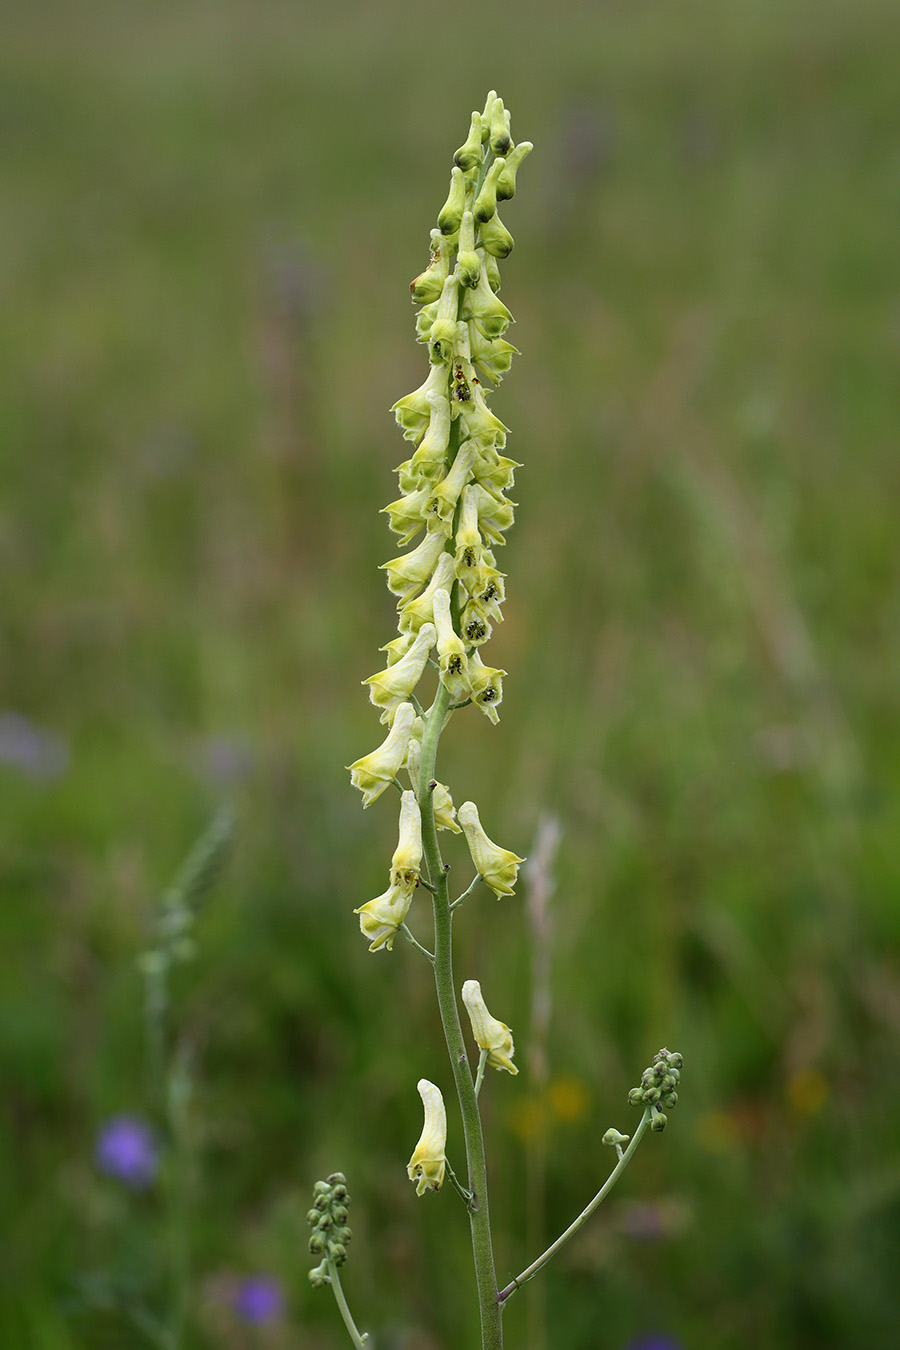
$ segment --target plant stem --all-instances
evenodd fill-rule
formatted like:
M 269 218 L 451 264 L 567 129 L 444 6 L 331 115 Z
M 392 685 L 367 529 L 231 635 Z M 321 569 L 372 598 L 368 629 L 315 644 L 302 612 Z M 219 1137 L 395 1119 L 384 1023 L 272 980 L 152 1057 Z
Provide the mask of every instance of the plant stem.
M 453 901 L 450 907 L 453 910 L 472 894 L 482 878 L 480 874 L 476 874 L 476 876 L 464 892 L 459 895 L 455 901 Z
M 484 1075 L 489 1051 L 482 1049 L 480 1054 L 479 1061 L 474 1088 L 476 1099 L 479 1097 Z
M 434 886 L 433 903 L 435 930 L 435 982 L 442 1022 L 461 1110 L 468 1167 L 468 1185 L 472 1198 L 469 1209 L 474 1260 L 480 1311 L 483 1350 L 502 1350 L 501 1306 L 498 1300 L 489 1215 L 484 1143 L 474 1084 L 466 1053 L 455 993 L 452 964 L 452 920 L 446 875 L 441 856 L 434 816 L 433 795 L 428 785 L 434 779 L 437 749 L 442 727 L 450 702 L 450 692 L 441 683 L 424 725 L 418 797 L 422 817 L 423 847 L 431 881 Z
M 637 1147 L 650 1120 L 651 1112 L 647 1107 L 627 1149 L 623 1152 L 616 1166 L 596 1195 L 582 1212 L 551 1246 L 496 1296 L 501 1307 L 520 1286 L 537 1274 L 561 1248 L 579 1229 L 596 1209 L 610 1191 L 627 1165 Z
M 364 1350 L 368 1337 L 367 1333 L 360 1334 L 351 1314 L 342 1287 L 338 1273 L 338 1269 L 330 1258 L 327 1262 L 331 1285 L 338 1308 L 354 1346 L 356 1350 Z

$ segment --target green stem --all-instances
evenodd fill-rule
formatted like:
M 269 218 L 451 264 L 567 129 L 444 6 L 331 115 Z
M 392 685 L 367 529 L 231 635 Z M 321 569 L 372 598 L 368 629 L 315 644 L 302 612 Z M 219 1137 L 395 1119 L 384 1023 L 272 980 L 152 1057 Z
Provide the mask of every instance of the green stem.
M 435 957 L 423 945 L 419 943 L 405 923 L 400 926 L 400 930 L 406 939 L 417 949 L 433 964 Z
M 351 1314 L 342 1288 L 337 1267 L 329 1257 L 327 1264 L 331 1286 L 338 1308 L 354 1346 L 358 1350 L 364 1350 L 368 1337 L 367 1333 L 360 1334 Z
M 476 1098 L 480 1095 L 481 1088 L 484 1077 L 488 1054 L 487 1050 L 482 1049 L 480 1055 L 474 1089 Z
M 451 911 L 459 905 L 467 898 L 471 895 L 479 883 L 482 879 L 481 874 L 476 874 L 476 876 L 464 892 L 463 891 L 451 905 Z
M 632 1139 L 605 1183 L 583 1211 L 549 1248 L 497 1295 L 498 1305 L 502 1307 L 516 1290 L 540 1271 L 561 1248 L 580 1228 L 606 1197 L 624 1170 L 637 1147 L 651 1117 L 650 1109 L 646 1108 Z
M 452 919 L 446 874 L 441 856 L 434 816 L 433 797 L 428 785 L 434 779 L 438 743 L 450 699 L 449 691 L 441 683 L 425 723 L 422 746 L 418 797 L 422 818 L 423 846 L 431 881 L 435 887 L 433 898 L 435 933 L 435 983 L 443 1027 L 462 1116 L 468 1168 L 468 1187 L 472 1197 L 469 1209 L 474 1261 L 480 1311 L 483 1350 L 502 1350 L 501 1306 L 498 1299 L 488 1204 L 485 1155 L 481 1123 L 471 1070 L 468 1063 L 455 994 L 452 964 Z

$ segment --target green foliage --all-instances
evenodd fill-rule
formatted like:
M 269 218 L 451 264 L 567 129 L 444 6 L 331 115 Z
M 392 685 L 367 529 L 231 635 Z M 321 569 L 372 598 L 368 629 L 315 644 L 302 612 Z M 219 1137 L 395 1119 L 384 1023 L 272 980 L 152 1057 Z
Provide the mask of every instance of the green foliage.
M 520 1071 L 501 1104 L 485 1089 L 499 1277 L 512 1275 L 585 1204 L 605 1129 L 652 1045 L 678 1044 L 692 1081 L 669 1128 L 547 1274 L 555 1350 L 595 1343 L 599 1309 L 610 1350 L 653 1328 L 705 1349 L 847 1350 L 891 1343 L 900 1234 L 896 1156 L 898 1013 L 900 781 L 896 549 L 898 48 L 900 16 L 889 0 L 743 5 L 692 3 L 477 11 L 480 41 L 466 73 L 471 108 L 497 86 L 543 151 L 529 161 L 504 278 L 526 361 L 493 397 L 522 454 L 505 621 L 492 639 L 496 662 L 514 671 L 489 759 L 460 720 L 441 763 L 460 793 L 491 804 L 491 828 L 525 852 L 546 808 L 565 823 L 553 917 L 549 1075 L 539 1091 L 529 1070 L 530 950 L 509 940 L 507 905 L 480 897 L 493 996 L 515 1030 Z M 4 134 L 0 552 L 4 573 L 2 703 L 45 737 L 0 756 L 2 1182 L 8 1250 L 0 1308 L 2 1344 L 69 1350 L 131 1344 L 135 1327 L 96 1293 L 153 1276 L 156 1194 L 129 1195 L 93 1169 L 93 1135 L 106 1117 L 145 1107 L 138 953 L 149 945 L 160 891 L 224 794 L 235 801 L 241 844 L 193 927 L 199 954 L 172 978 L 179 1034 L 193 1049 L 201 1199 L 194 1235 L 195 1345 L 242 1343 L 221 1288 L 242 1271 L 271 1270 L 289 1285 L 291 1341 L 330 1350 L 342 1333 L 305 1278 L 307 1178 L 343 1167 L 354 1189 L 353 1300 L 382 1344 L 467 1345 L 473 1333 L 459 1284 L 471 1279 L 466 1213 L 448 1192 L 446 1214 L 416 1202 L 404 1165 L 421 1120 L 409 1078 L 430 1073 L 439 1033 L 427 965 L 410 949 L 369 957 L 352 913 L 383 876 L 383 829 L 360 810 L 342 769 L 372 738 L 361 688 L 394 609 L 373 568 L 397 551 L 373 504 L 387 499 L 398 443 L 387 407 L 418 381 L 411 311 L 397 300 L 446 183 L 441 169 L 428 194 L 408 167 L 459 138 L 459 99 L 446 97 L 432 62 L 451 40 L 446 14 L 419 6 L 415 5 L 14 5 L 0 54 Z M 510 1343 L 541 1350 L 539 1304 L 526 1291 L 506 1315 Z M 462 924 L 459 969 L 481 973 Z M 398 1019 L 396 959 L 403 960 L 404 1013 Z

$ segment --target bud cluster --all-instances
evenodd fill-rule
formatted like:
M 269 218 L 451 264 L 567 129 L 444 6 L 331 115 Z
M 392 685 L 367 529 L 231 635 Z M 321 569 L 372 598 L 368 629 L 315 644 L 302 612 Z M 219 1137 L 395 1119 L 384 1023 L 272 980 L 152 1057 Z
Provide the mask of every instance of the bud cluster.
M 320 1180 L 315 1183 L 313 1191 L 313 1207 L 308 1211 L 307 1220 L 312 1230 L 308 1248 L 314 1256 L 321 1257 L 320 1264 L 309 1272 L 309 1279 L 314 1287 L 319 1287 L 330 1282 L 329 1264 L 338 1267 L 346 1261 L 347 1254 L 346 1247 L 351 1239 L 351 1230 L 347 1225 L 348 1209 L 350 1198 L 344 1175 L 337 1171 L 324 1180 Z
M 641 1078 L 641 1086 L 631 1089 L 628 1094 L 628 1104 L 651 1108 L 650 1128 L 657 1132 L 664 1131 L 668 1119 L 661 1109 L 663 1105 L 668 1111 L 676 1106 L 678 1099 L 677 1087 L 679 1082 L 683 1059 L 681 1054 L 663 1048 L 654 1055 L 652 1064 L 643 1071 Z

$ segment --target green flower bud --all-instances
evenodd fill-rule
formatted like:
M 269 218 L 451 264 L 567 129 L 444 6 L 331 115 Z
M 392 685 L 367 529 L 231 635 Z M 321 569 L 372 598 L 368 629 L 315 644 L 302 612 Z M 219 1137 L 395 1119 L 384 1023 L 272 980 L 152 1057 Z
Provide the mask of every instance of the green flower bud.
M 430 342 L 430 335 L 433 324 L 437 316 L 440 301 L 436 301 L 424 306 L 419 312 L 416 318 L 417 341 Z
M 472 112 L 470 130 L 466 142 L 455 151 L 453 158 L 455 164 L 465 172 L 480 166 L 482 159 L 482 122 L 481 115 L 476 111 Z
M 327 1196 L 330 1190 L 329 1184 L 326 1181 L 320 1180 L 314 1184 L 313 1192 L 314 1196 Z
M 633 1106 L 638 1106 L 643 1104 L 643 1094 L 641 1088 L 633 1088 L 628 1093 L 627 1099 L 629 1104 Z
M 662 1104 L 668 1109 L 672 1109 L 677 1105 L 678 1095 L 676 1091 L 671 1091 L 661 1096 Z
M 330 1255 L 335 1265 L 339 1266 L 345 1263 L 347 1256 L 346 1248 L 343 1244 L 337 1243 L 331 1246 Z
M 484 108 L 480 118 L 481 122 L 481 136 L 482 144 L 487 144 L 490 135 L 492 114 L 494 105 L 498 97 L 495 90 L 490 90 L 487 96 Z
M 496 210 L 496 199 L 497 180 L 505 165 L 505 159 L 501 156 L 491 164 L 474 204 L 474 218 L 476 222 L 483 223 L 489 220 Z
M 683 1055 L 677 1051 L 666 1055 L 668 1065 L 671 1070 L 680 1070 L 683 1066 Z
M 439 300 L 444 283 L 449 273 L 450 256 L 451 250 L 448 241 L 443 238 L 439 230 L 433 230 L 431 234 L 432 250 L 429 266 L 410 283 L 410 291 L 413 301 L 418 304 L 425 304 Z
M 469 289 L 477 287 L 481 274 L 481 260 L 475 250 L 474 218 L 471 211 L 464 211 L 459 236 L 459 250 L 457 262 L 457 272 L 460 282 Z
M 307 1221 L 310 1226 L 316 1226 L 319 1218 L 319 1211 L 316 1209 L 309 1209 L 307 1216 Z
M 608 1146 L 620 1146 L 628 1142 L 630 1138 L 628 1134 L 623 1134 L 613 1127 L 609 1127 L 602 1137 L 601 1144 Z
M 334 1172 L 328 1176 L 327 1181 L 333 1187 L 346 1184 L 346 1176 L 341 1172 Z M 336 1189 L 333 1193 L 335 1198 L 339 1198 Z
M 643 1096 L 645 1103 L 650 1104 L 656 1104 L 660 1099 L 661 1094 L 659 1089 L 654 1087 L 644 1089 Z
M 491 217 L 480 226 L 478 244 L 483 247 L 487 254 L 499 258 L 507 258 L 512 251 L 514 246 L 513 237 L 500 220 L 499 214 L 495 212 Z
M 438 215 L 437 224 L 442 234 L 446 236 L 454 234 L 459 230 L 465 205 L 466 191 L 466 185 L 462 170 L 455 165 L 451 171 L 451 183 L 447 200 Z
M 499 300 L 489 286 L 484 268 L 482 271 L 481 280 L 474 290 L 467 291 L 463 312 L 463 317 L 472 319 L 478 331 L 487 339 L 494 339 L 502 337 L 512 321 L 512 315 L 505 305 Z
M 485 257 L 483 267 L 486 274 L 490 288 L 495 293 L 499 292 L 501 285 L 501 276 L 498 263 L 495 257 L 488 253 Z
M 309 1280 L 314 1288 L 319 1288 L 330 1284 L 330 1277 L 328 1273 L 328 1267 L 327 1260 L 323 1260 L 321 1264 L 309 1272 Z
M 516 176 L 518 168 L 533 148 L 532 143 L 526 141 L 519 144 L 505 152 L 506 163 L 497 183 L 497 200 L 507 200 L 514 196 L 516 188 Z
M 667 1116 L 657 1108 L 654 1107 L 653 1112 L 651 1116 L 650 1127 L 652 1131 L 660 1133 L 665 1130 L 667 1123 Z
M 511 147 L 510 122 L 510 114 L 504 107 L 502 99 L 498 97 L 492 105 L 489 138 L 490 149 L 498 156 L 504 156 Z
M 319 1232 L 315 1232 L 310 1236 L 309 1243 L 309 1250 L 312 1255 L 320 1255 L 325 1249 L 325 1240 Z

